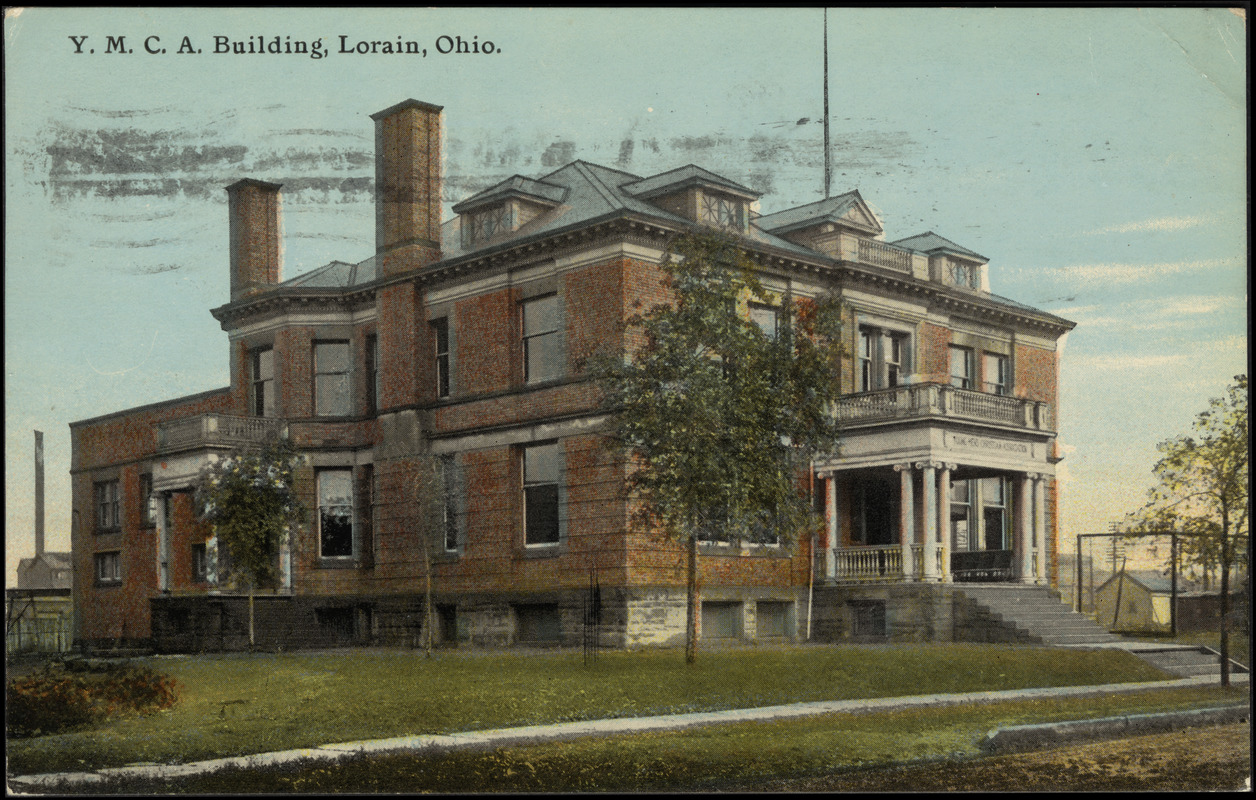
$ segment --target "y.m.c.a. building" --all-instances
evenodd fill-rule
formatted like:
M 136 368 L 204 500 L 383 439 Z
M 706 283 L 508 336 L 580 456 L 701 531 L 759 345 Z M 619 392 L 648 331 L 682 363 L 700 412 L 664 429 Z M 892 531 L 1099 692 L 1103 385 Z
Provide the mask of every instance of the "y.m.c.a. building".
M 280 185 L 248 177 L 228 186 L 230 298 L 211 312 L 228 335 L 230 386 L 73 423 L 74 554 L 80 641 L 88 647 L 123 642 L 167 649 L 229 649 L 247 642 L 247 602 L 221 579 L 209 528 L 197 520 L 190 492 L 204 464 L 283 433 L 303 455 L 298 484 L 310 514 L 279 554 L 279 585 L 256 599 L 257 642 L 266 648 L 365 643 L 412 645 L 422 635 L 427 557 L 416 527 L 415 463 L 440 464 L 443 525 L 429 551 L 435 638 L 446 644 L 581 643 L 588 633 L 591 585 L 599 600 L 598 635 L 603 646 L 633 647 L 680 642 L 685 618 L 684 546 L 631 524 L 624 459 L 604 442 L 608 422 L 584 365 L 591 354 L 626 349 L 624 320 L 665 298 L 658 267 L 672 237 L 711 227 L 736 236 L 772 291 L 796 297 L 836 294 L 845 308 L 841 452 L 816 459 L 808 483 L 828 522 L 825 535 L 786 547 L 711 540 L 699 548 L 702 638 L 708 642 L 872 639 L 947 640 L 962 636 L 960 590 L 974 582 L 1048 586 L 1055 580 L 1058 344 L 1073 323 L 990 293 L 986 258 L 931 231 L 889 241 L 858 191 L 759 216 L 755 190 L 693 164 L 646 177 L 577 160 L 540 177 L 515 176 L 455 203 L 451 220 L 442 220 L 441 107 L 411 99 L 373 115 L 376 145 L 376 248 L 365 260 L 336 261 L 287 280 L 281 278 Z

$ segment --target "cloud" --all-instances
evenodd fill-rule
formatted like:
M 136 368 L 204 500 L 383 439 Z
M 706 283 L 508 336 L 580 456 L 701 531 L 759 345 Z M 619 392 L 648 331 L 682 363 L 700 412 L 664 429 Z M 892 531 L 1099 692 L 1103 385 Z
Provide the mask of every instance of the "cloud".
M 1175 274 L 1206 271 L 1232 265 L 1235 259 L 1208 259 L 1210 260 L 1169 262 L 1150 264 L 1133 264 L 1107 263 L 1075 265 L 1056 268 L 1055 272 L 1063 279 L 1084 286 L 1101 285 L 1108 288 L 1112 285 L 1147 281 Z
M 1136 222 L 1119 224 L 1084 232 L 1083 235 L 1099 235 L 1115 233 L 1124 233 L 1154 231 L 1176 231 L 1205 225 L 1215 221 L 1215 217 L 1208 215 L 1196 215 L 1197 216 L 1162 217 Z
M 1059 313 L 1088 328 L 1119 327 L 1126 331 L 1145 330 L 1159 330 L 1200 325 L 1202 316 L 1230 313 L 1244 310 L 1246 302 L 1244 298 L 1230 295 L 1203 295 L 1149 299 L 1127 302 L 1115 306 L 1091 305 L 1060 309 Z

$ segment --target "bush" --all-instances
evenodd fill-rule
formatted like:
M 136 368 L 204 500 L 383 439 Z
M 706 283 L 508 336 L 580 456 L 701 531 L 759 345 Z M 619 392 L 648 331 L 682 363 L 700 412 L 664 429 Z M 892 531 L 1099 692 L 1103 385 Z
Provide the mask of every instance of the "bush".
M 174 679 L 142 666 L 113 666 L 98 674 L 69 673 L 50 665 L 30 675 L 9 680 L 6 686 L 6 725 L 9 736 L 30 736 L 55 733 L 126 713 L 146 713 L 173 706 L 178 697 L 178 685 Z

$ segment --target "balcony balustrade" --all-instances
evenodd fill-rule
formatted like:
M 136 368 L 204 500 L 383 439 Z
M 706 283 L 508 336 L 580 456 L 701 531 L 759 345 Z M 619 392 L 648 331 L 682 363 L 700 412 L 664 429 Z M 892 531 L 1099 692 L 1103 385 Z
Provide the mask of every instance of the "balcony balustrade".
M 160 454 L 205 448 L 228 449 L 260 445 L 280 435 L 284 427 L 284 421 L 279 419 L 254 417 L 242 417 L 220 414 L 207 414 L 198 416 L 157 423 L 157 449 Z
M 859 262 L 896 270 L 911 274 L 912 270 L 912 251 L 876 240 L 860 237 L 858 241 L 857 253 Z
M 849 426 L 922 418 L 952 418 L 1034 430 L 1052 431 L 1048 404 L 1044 402 L 961 389 L 946 384 L 921 383 L 846 396 L 837 401 L 836 412 L 839 422 Z

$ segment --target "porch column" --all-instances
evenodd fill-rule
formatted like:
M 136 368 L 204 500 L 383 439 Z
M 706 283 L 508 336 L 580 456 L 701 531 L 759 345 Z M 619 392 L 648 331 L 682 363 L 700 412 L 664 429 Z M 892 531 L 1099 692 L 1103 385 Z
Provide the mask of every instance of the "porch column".
M 168 518 L 167 505 L 171 501 L 169 492 L 161 492 L 152 494 L 148 500 L 148 506 L 156 512 L 156 559 L 158 586 L 158 591 L 165 592 L 170 591 L 170 546 L 171 534 L 167 522 Z
M 1026 473 L 1018 476 L 1016 480 L 1016 515 L 1017 519 L 1016 534 L 1016 553 L 1020 583 L 1034 583 L 1033 568 L 1032 527 L 1033 523 L 1031 490 L 1033 474 Z
M 925 581 L 936 581 L 938 577 L 936 547 L 938 528 L 937 484 L 936 472 L 939 465 L 933 462 L 924 462 L 918 465 L 923 471 L 922 484 L 923 528 L 921 539 L 921 575 Z
M 824 563 L 824 575 L 827 580 L 831 581 L 835 579 L 835 572 L 836 552 L 840 544 L 838 518 L 836 473 L 830 473 L 826 479 L 825 512 L 826 530 L 828 539 L 827 544 L 823 551 Z
M 912 465 L 908 463 L 895 465 L 894 469 L 900 473 L 900 511 L 899 542 L 901 550 L 902 570 L 905 579 L 915 578 L 912 562 L 911 546 L 915 539 L 915 528 L 914 524 L 915 514 L 913 475 Z
M 1036 534 L 1037 560 L 1037 582 L 1041 584 L 1048 584 L 1047 561 L 1048 538 L 1045 523 L 1045 505 L 1047 482 L 1045 475 L 1038 475 L 1034 482 L 1035 486 L 1034 499 L 1034 526 Z
M 937 493 L 938 507 L 938 531 L 940 543 L 941 580 L 948 583 L 951 579 L 950 556 L 951 543 L 950 500 L 950 477 L 954 464 L 943 463 L 938 473 L 938 489 Z
M 291 531 L 287 529 L 280 540 L 279 549 L 279 566 L 280 590 L 286 594 L 292 591 L 292 562 L 291 539 Z

